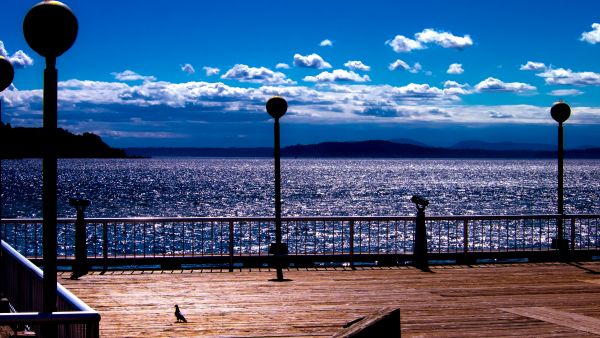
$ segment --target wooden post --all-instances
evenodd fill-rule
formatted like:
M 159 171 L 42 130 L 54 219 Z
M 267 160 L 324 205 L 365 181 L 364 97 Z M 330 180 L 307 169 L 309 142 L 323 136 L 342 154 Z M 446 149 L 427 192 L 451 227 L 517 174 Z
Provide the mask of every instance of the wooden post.
M 229 256 L 230 260 L 229 265 L 229 272 L 233 272 L 234 264 L 234 225 L 233 221 L 229 221 Z
M 108 225 L 105 221 L 103 224 L 103 245 L 102 243 L 103 257 L 104 265 L 103 270 L 106 271 L 108 270 Z
M 468 245 L 469 241 L 468 230 L 468 220 L 465 219 L 463 225 L 463 253 L 464 257 L 463 258 L 465 264 L 468 264 Z
M 355 236 L 354 224 L 355 224 L 353 220 L 351 220 L 350 223 L 350 228 L 349 233 L 350 241 L 349 245 L 350 255 L 350 266 L 352 270 L 356 269 L 354 265 L 354 234 Z

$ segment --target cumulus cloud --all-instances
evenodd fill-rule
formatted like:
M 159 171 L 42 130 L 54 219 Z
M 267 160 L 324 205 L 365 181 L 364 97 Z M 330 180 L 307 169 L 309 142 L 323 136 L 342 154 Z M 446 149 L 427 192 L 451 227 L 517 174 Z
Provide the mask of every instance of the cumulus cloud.
M 369 71 L 370 71 L 371 67 L 364 64 L 363 63 L 362 61 L 356 61 L 350 60 L 344 64 L 344 66 L 352 70 Z
M 322 41 L 321 41 L 319 45 L 323 47 L 327 46 L 331 47 L 333 44 L 331 40 L 327 39 L 326 39 Z
M 19 50 L 10 56 L 4 45 L 3 41 L 0 41 L 0 56 L 4 57 L 12 64 L 14 68 L 20 69 L 32 66 L 34 62 L 32 58 L 27 55 L 26 53 L 21 50 Z
M 546 71 L 536 75 L 541 77 L 545 79 L 546 84 L 555 85 L 566 85 L 585 86 L 589 85 L 596 86 L 600 86 L 600 74 L 593 72 L 574 72 L 570 69 L 559 68 L 557 69 L 550 69 Z
M 188 74 L 193 74 L 195 73 L 195 69 L 194 68 L 191 64 L 187 63 L 183 65 L 182 64 L 181 69 L 182 71 Z
M 390 45 L 394 51 L 398 53 L 407 52 L 414 50 L 422 49 L 426 48 L 421 42 L 408 38 L 402 35 L 396 35 L 393 39 L 385 42 L 386 45 Z
M 331 64 L 323 60 L 323 58 L 317 54 L 314 53 L 309 55 L 305 56 L 298 54 L 294 54 L 294 65 L 298 67 L 309 68 L 323 69 L 328 68 L 332 68 Z
M 447 71 L 448 74 L 452 74 L 456 75 L 465 73 L 464 72 L 464 69 L 462 68 L 462 64 L 456 63 L 454 63 L 450 65 Z
M 411 67 L 404 61 L 399 59 L 397 59 L 397 60 L 390 64 L 388 67 L 389 70 L 394 71 L 398 69 L 406 70 L 410 70 Z
M 205 75 L 211 77 L 209 76 L 213 76 L 219 74 L 220 70 L 219 68 L 214 67 L 204 66 L 203 69 L 205 71 Z
M 397 60 L 390 64 L 389 64 L 388 68 L 390 71 L 394 71 L 399 69 L 408 71 L 411 73 L 417 73 L 422 70 L 422 67 L 420 63 L 416 62 L 412 67 L 405 62 L 405 61 L 398 59 Z
M 580 40 L 592 44 L 600 43 L 600 23 L 593 23 L 592 26 L 592 31 L 582 33 L 581 36 Z
M 444 88 L 465 88 L 469 86 L 466 84 L 461 84 L 455 81 L 449 80 L 444 82 Z
M 242 82 L 246 82 L 264 84 L 294 84 L 295 82 L 287 78 L 286 75 L 280 72 L 276 72 L 264 67 L 252 67 L 242 64 L 236 64 L 233 68 L 229 69 L 225 74 L 221 76 L 222 79 L 235 80 Z
M 528 61 L 525 65 L 521 65 L 520 70 L 534 71 L 545 70 L 547 69 L 546 65 L 544 63 L 538 62 Z
M 156 80 L 157 79 L 153 76 L 144 76 L 130 70 L 126 70 L 124 71 L 119 73 L 117 72 L 113 72 L 110 74 L 114 76 L 116 80 L 123 81 L 138 81 L 151 82 Z
M 548 95 L 555 96 L 563 97 L 566 96 L 576 96 L 584 94 L 582 91 L 575 89 L 562 89 L 558 90 L 554 90 L 549 93 L 548 94 Z
M 438 31 L 428 28 L 420 32 L 415 34 L 415 40 L 402 35 L 397 35 L 391 40 L 385 42 L 386 45 L 390 45 L 395 52 L 399 53 L 428 48 L 425 44 L 435 44 L 445 48 L 463 49 L 474 44 L 469 34 L 461 37 L 448 32 Z
M 316 76 L 306 76 L 303 80 L 307 82 L 344 82 L 348 81 L 357 82 L 369 82 L 371 78 L 367 75 L 362 76 L 352 71 L 348 71 L 340 69 L 337 69 L 330 72 L 325 71 Z
M 473 42 L 469 35 L 465 35 L 462 37 L 453 35 L 452 33 L 446 32 L 439 32 L 433 29 L 428 28 L 419 33 L 415 34 L 417 41 L 424 43 L 433 43 L 438 45 L 444 48 L 448 48 L 463 49 L 472 45 L 473 45 Z
M 288 64 L 284 63 L 278 63 L 275 68 L 278 69 L 290 69 L 290 66 Z
M 489 113 L 489 117 L 495 119 L 503 119 L 514 118 L 514 115 L 495 111 L 490 111 Z
M 479 83 L 474 87 L 477 92 L 502 92 L 521 93 L 528 92 L 536 90 L 536 87 L 530 85 L 525 83 L 513 82 L 507 83 L 493 77 L 489 77 Z
M 163 81 L 134 83 L 70 80 L 59 82 L 59 110 L 65 113 L 60 125 L 74 132 L 89 131 L 112 137 L 146 138 L 150 137 L 183 138 L 190 139 L 197 135 L 198 125 L 213 127 L 226 120 L 229 126 L 241 123 L 243 128 L 257 128 L 269 118 L 264 112 L 264 105 L 267 99 L 275 95 L 284 96 L 291 104 L 293 113 L 286 117 L 289 123 L 313 124 L 334 123 L 399 123 L 449 121 L 462 123 L 501 122 L 530 123 L 551 123 L 547 117 L 548 106 L 518 105 L 461 105 L 461 96 L 470 93 L 459 83 L 447 83 L 446 89 L 425 84 L 411 83 L 405 86 L 371 85 L 360 83 L 329 82 L 312 86 L 283 86 L 267 84 L 257 87 L 238 86 L 221 83 L 198 82 L 172 83 Z M 24 126 L 39 125 L 41 117 L 39 113 L 42 100 L 42 90 L 3 91 L 3 102 L 10 113 L 9 123 Z M 569 123 L 600 123 L 600 108 L 578 106 L 577 114 L 571 117 Z

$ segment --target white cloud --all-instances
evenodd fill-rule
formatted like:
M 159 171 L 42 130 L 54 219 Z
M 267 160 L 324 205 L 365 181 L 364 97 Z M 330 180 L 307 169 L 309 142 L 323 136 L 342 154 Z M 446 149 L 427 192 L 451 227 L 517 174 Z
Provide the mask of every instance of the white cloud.
M 350 60 L 344 64 L 344 66 L 352 70 L 369 71 L 370 71 L 371 67 L 364 64 L 363 63 L 362 61 L 356 61 Z
M 530 85 L 525 83 L 514 82 L 507 83 L 493 77 L 489 77 L 479 83 L 474 87 L 477 92 L 501 92 L 522 93 L 536 90 L 536 87 Z
M 397 60 L 390 64 L 389 64 L 388 68 L 390 71 L 394 71 L 399 69 L 408 71 L 411 73 L 417 73 L 422 70 L 422 67 L 420 63 L 416 62 L 412 67 L 405 62 L 405 61 L 398 59 Z
M 390 64 L 388 67 L 389 70 L 394 71 L 398 69 L 408 70 L 412 69 L 411 68 L 405 61 L 398 59 L 397 60 Z
M 545 64 L 540 62 L 538 62 L 528 61 L 525 65 L 521 65 L 520 70 L 529 70 L 533 71 L 546 70 L 547 68 Z
M 574 72 L 569 69 L 557 68 L 559 69 L 550 69 L 542 73 L 536 75 L 541 77 L 545 79 L 546 84 L 555 85 L 566 85 L 585 86 L 589 85 L 596 86 L 600 86 L 600 74 L 592 72 Z
M 203 69 L 205 71 L 205 75 L 211 77 L 209 76 L 213 76 L 219 74 L 220 70 L 219 68 L 214 67 L 204 66 Z
M 512 114 L 503 113 L 494 111 L 489 111 L 489 117 L 495 119 L 501 119 L 514 118 L 514 115 Z
M 257 88 L 232 86 L 223 83 L 193 82 L 180 83 L 158 82 L 142 82 L 135 84 L 119 82 L 69 80 L 59 82 L 59 110 L 66 113 L 61 126 L 74 132 L 88 131 L 103 135 L 139 137 L 145 138 L 155 134 L 170 138 L 179 137 L 192 137 L 200 124 L 224 121 L 233 123 L 241 122 L 252 128 L 254 122 L 261 123 L 267 118 L 263 108 L 266 100 L 275 95 L 285 97 L 291 104 L 290 114 L 285 117 L 289 123 L 321 124 L 328 123 L 398 123 L 451 121 L 457 123 L 492 123 L 497 122 L 549 124 L 553 122 L 548 116 L 548 106 L 518 105 L 461 105 L 461 96 L 471 94 L 464 85 L 454 82 L 448 82 L 444 89 L 426 84 L 411 83 L 404 86 L 376 85 L 330 82 L 313 86 L 291 86 L 263 85 Z M 9 108 L 11 125 L 34 126 L 41 124 L 40 106 L 42 99 L 42 90 L 3 91 L 3 103 Z M 578 106 L 577 113 L 570 118 L 569 123 L 600 123 L 600 108 Z M 181 131 L 182 125 L 191 126 L 189 132 Z
M 188 74 L 193 74 L 195 73 L 195 69 L 194 68 L 191 64 L 187 63 L 183 65 L 182 64 L 181 69 L 182 71 Z
M 290 66 L 288 64 L 284 63 L 278 63 L 275 68 L 278 69 L 290 69 Z
M 20 69 L 32 66 L 34 62 L 32 58 L 27 55 L 26 53 L 21 50 L 19 50 L 10 56 L 4 45 L 3 41 L 0 41 L 0 56 L 4 57 L 12 64 L 14 68 Z
M 322 69 L 329 68 L 333 68 L 330 64 L 323 60 L 323 58 L 317 54 L 313 53 L 313 54 L 305 56 L 298 54 L 294 54 L 294 65 L 298 67 L 311 68 Z
M 466 84 L 461 84 L 455 81 L 449 80 L 448 80 L 444 82 L 444 88 L 465 88 L 469 86 Z
M 396 35 L 394 39 L 386 41 L 385 44 L 390 45 L 394 51 L 398 53 L 407 52 L 414 50 L 422 49 L 427 48 L 418 41 L 414 40 L 401 35 Z
M 424 43 L 433 43 L 438 45 L 444 48 L 450 48 L 463 49 L 472 45 L 473 45 L 473 42 L 469 35 L 465 35 L 462 37 L 456 36 L 450 33 L 446 32 L 439 32 L 428 28 L 419 33 L 415 34 L 417 41 Z
M 452 74 L 456 75 L 465 73 L 464 72 L 464 69 L 462 68 L 462 64 L 456 63 L 454 63 L 450 65 L 447 71 L 448 74 Z
M 412 69 L 409 70 L 409 72 L 413 73 L 417 73 L 422 70 L 422 67 L 420 63 L 418 62 L 417 62 L 413 65 Z
M 153 76 L 144 76 L 130 70 L 126 70 L 124 71 L 119 73 L 115 72 L 110 73 L 115 77 L 116 80 L 123 81 L 138 81 L 151 82 L 156 80 L 157 79 Z
M 276 72 L 264 67 L 251 67 L 241 64 L 236 64 L 233 68 L 229 69 L 225 74 L 220 77 L 223 79 L 236 80 L 242 82 L 247 82 L 265 84 L 294 84 L 295 82 L 287 78 L 286 75 L 280 72 Z
M 600 23 L 593 23 L 592 26 L 592 31 L 582 33 L 580 40 L 583 41 L 593 44 L 600 43 Z
M 327 39 L 326 39 L 322 41 L 321 41 L 319 45 L 323 47 L 327 46 L 331 47 L 333 44 L 331 40 Z
M 367 75 L 362 76 L 352 71 L 348 71 L 341 69 L 337 69 L 330 72 L 325 71 L 316 76 L 306 76 L 303 80 L 307 82 L 339 82 L 343 81 L 364 82 L 369 82 L 371 78 Z
M 582 91 L 575 89 L 561 89 L 557 90 L 554 90 L 549 93 L 548 94 L 552 96 L 558 96 L 562 97 L 567 96 L 576 96 L 584 94 Z

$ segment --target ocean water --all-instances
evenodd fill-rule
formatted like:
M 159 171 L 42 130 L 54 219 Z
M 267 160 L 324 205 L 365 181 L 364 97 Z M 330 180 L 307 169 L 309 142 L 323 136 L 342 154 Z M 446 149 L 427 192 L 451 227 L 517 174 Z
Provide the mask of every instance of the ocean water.
M 409 198 L 416 193 L 430 200 L 427 215 L 489 215 L 546 214 L 556 212 L 556 160 L 407 159 L 282 159 L 281 166 L 282 188 L 282 212 L 283 216 L 378 215 L 413 215 L 417 212 Z M 67 204 L 71 197 L 90 199 L 91 204 L 86 211 L 86 217 L 119 217 L 152 216 L 182 217 L 189 216 L 270 216 L 274 214 L 273 159 L 162 158 L 147 159 L 61 159 L 58 163 L 58 217 L 75 217 L 75 209 Z M 2 218 L 42 217 L 42 190 L 41 159 L 2 160 Z M 565 160 L 565 211 L 570 214 L 600 213 L 600 160 Z

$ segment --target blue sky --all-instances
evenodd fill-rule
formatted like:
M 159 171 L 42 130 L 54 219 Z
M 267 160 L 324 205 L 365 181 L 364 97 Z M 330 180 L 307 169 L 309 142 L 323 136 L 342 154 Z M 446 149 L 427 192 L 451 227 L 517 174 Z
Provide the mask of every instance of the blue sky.
M 556 123 L 549 117 L 550 106 L 561 98 L 572 106 L 572 116 L 566 123 L 566 147 L 600 144 L 600 2 L 596 1 L 379 1 L 188 1 L 65 1 L 79 19 L 80 30 L 74 46 L 58 59 L 59 79 L 59 126 L 76 133 L 95 132 L 112 146 L 269 146 L 272 142 L 272 122 L 263 107 L 267 99 L 278 94 L 289 100 L 289 111 L 282 119 L 282 144 L 314 143 L 323 141 L 410 138 L 433 145 L 448 145 L 467 139 L 545 143 L 556 143 Z M 14 86 L 2 93 L 2 120 L 16 126 L 41 126 L 41 91 L 44 60 L 27 46 L 21 30 L 23 17 L 37 1 L 6 0 L 0 13 L 0 51 L 16 68 Z

